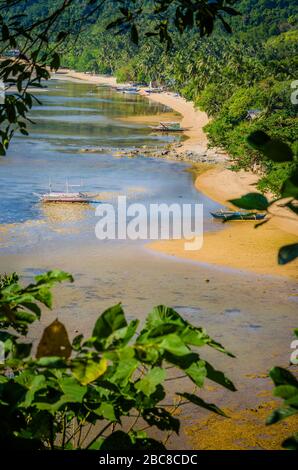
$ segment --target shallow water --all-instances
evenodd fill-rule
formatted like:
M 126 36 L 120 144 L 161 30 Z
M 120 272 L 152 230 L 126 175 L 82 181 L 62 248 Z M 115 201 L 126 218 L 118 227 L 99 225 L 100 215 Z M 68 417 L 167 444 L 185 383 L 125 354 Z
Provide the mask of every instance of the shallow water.
M 117 93 L 105 87 L 52 80 L 45 92 L 39 93 L 38 97 L 43 103 L 34 107 L 31 117 L 37 124 L 30 126 L 30 137 L 16 136 L 6 158 L 0 159 L 0 222 L 2 226 L 0 232 L 0 249 L 14 251 L 21 245 L 22 250 L 39 243 L 63 241 L 67 232 L 69 240 L 73 240 L 72 234 L 75 233 L 75 243 L 81 243 L 83 238 L 89 237 L 90 242 L 95 242 L 94 227 L 97 220 L 94 215 L 95 206 L 45 205 L 40 204 L 35 193 L 47 192 L 50 180 L 53 190 L 65 190 L 67 181 L 72 191 L 79 190 L 75 185 L 81 185 L 80 190 L 97 193 L 100 200 L 116 203 L 117 195 L 125 195 L 134 202 L 140 202 L 147 205 L 151 202 L 204 202 L 206 213 L 206 223 L 210 225 L 207 216 L 217 205 L 193 189 L 191 174 L 185 171 L 190 165 L 145 157 L 134 159 L 112 157 L 113 151 L 121 148 L 128 149 L 138 146 L 156 146 L 160 147 L 180 137 L 152 134 L 148 125 L 141 122 L 125 122 L 122 118 L 134 116 L 149 116 L 171 111 L 166 107 L 152 102 L 139 96 L 128 96 Z M 103 150 L 98 153 L 82 153 L 82 148 L 99 147 Z

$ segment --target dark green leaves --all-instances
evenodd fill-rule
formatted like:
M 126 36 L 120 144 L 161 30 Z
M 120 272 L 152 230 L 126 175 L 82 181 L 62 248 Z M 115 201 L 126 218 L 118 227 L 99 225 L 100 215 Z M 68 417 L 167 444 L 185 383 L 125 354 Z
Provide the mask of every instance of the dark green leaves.
M 62 282 L 66 280 L 72 281 L 72 276 L 62 271 L 55 270 L 35 277 L 35 283 L 31 283 L 25 288 L 19 284 L 17 279 L 1 289 L 0 302 L 0 324 L 7 326 L 9 325 L 16 330 L 26 333 L 30 324 L 40 317 L 41 311 L 39 303 L 43 304 L 49 308 L 52 306 L 52 299 L 51 288 L 58 282 Z
M 298 199 L 298 168 L 295 168 L 295 169 L 291 175 L 283 184 L 281 190 L 281 196 L 285 198 L 290 197 L 297 199 Z
M 139 39 L 138 31 L 136 25 L 134 24 L 132 24 L 131 27 L 130 35 L 131 39 L 134 44 L 138 45 Z
M 278 163 L 282 162 L 293 161 L 293 152 L 289 145 L 285 143 L 279 139 L 272 139 L 266 132 L 259 130 L 253 132 L 248 136 L 247 140 L 250 145 L 254 148 L 262 152 L 264 156 L 273 161 Z
M 285 385 L 290 385 L 296 387 L 298 387 L 298 382 L 296 378 L 287 370 L 283 368 L 279 367 L 274 367 L 274 368 L 270 370 L 269 375 L 273 381 L 276 386 Z
M 209 363 L 207 361 L 205 365 L 207 373 L 207 378 L 212 381 L 226 388 L 231 391 L 235 391 L 237 390 L 235 386 L 231 380 L 222 372 L 213 368 L 213 366 Z
M 106 310 L 98 319 L 92 332 L 95 347 L 99 350 L 102 350 L 121 345 L 125 346 L 135 334 L 138 325 L 138 321 L 134 320 L 128 324 L 125 318 L 124 312 L 120 304 L 118 304 Z
M 278 254 L 278 264 L 283 265 L 284 265 L 294 260 L 298 257 L 298 243 L 294 243 L 296 244 L 287 245 L 280 248 Z
M 298 450 L 298 433 L 297 433 L 283 441 L 282 446 L 284 448 L 288 450 Z
M 173 431 L 179 434 L 180 423 L 178 419 L 173 417 L 168 411 L 162 408 L 155 407 L 157 408 L 147 409 L 143 411 L 142 416 L 147 423 L 151 426 L 155 426 L 161 430 Z
M 170 384 L 169 380 L 179 395 L 196 405 L 223 415 L 216 405 L 207 403 L 200 398 L 183 392 L 185 381 L 189 380 L 199 387 L 203 387 L 206 377 L 230 390 L 235 390 L 232 382 L 202 359 L 192 348 L 208 345 L 223 353 L 227 353 L 222 346 L 211 338 L 203 328 L 194 326 L 185 320 L 174 310 L 161 305 L 153 309 L 146 321 L 143 329 L 137 338 L 138 321 L 134 320 L 128 323 L 122 308 L 120 303 L 104 311 L 95 324 L 92 337 L 85 341 L 80 333 L 70 344 L 65 326 L 57 320 L 47 327 L 37 349 L 37 359 L 28 358 L 32 344 L 20 343 L 17 336 L 0 330 L 0 340 L 4 343 L 7 365 L 13 369 L 13 375 L 9 378 L 0 373 L 0 427 L 7 435 L 16 436 L 24 446 L 28 437 L 38 440 L 38 447 L 67 449 L 71 448 L 71 442 L 76 442 L 77 448 L 100 449 L 162 449 L 162 444 L 148 437 L 144 431 L 139 431 L 137 425 L 139 418 L 162 431 L 179 433 L 180 422 L 164 404 Z M 52 306 L 51 288 L 58 282 L 73 279 L 69 274 L 59 271 L 51 271 L 35 277 L 35 281 L 24 288 L 15 274 L 0 278 L 0 297 L 1 327 L 20 329 L 20 321 L 25 333 L 29 324 L 41 316 L 41 309 L 37 302 Z M 131 432 L 116 431 L 105 437 L 107 429 L 114 423 L 122 426 L 122 417 L 134 419 Z M 93 431 L 93 437 L 80 441 L 88 424 Z M 279 392 L 287 395 L 289 400 L 295 399 L 295 393 L 289 389 Z M 171 377 L 166 378 L 166 370 L 170 363 L 175 370 L 170 372 Z M 175 409 L 180 405 L 175 402 Z
M 56 70 L 60 67 L 60 57 L 58 53 L 56 51 L 54 54 L 53 52 L 52 58 L 50 64 L 51 69 Z
M 192 403 L 202 408 L 206 409 L 222 416 L 227 417 L 227 415 L 219 408 L 214 404 L 208 403 L 206 402 L 201 398 L 195 395 L 187 393 L 177 393 L 188 400 Z
M 121 304 L 117 304 L 103 312 L 103 313 L 98 319 L 93 330 L 92 335 L 96 338 L 98 342 L 109 337 L 115 331 L 127 326 L 127 323 L 125 317 L 124 312 L 121 306 Z
M 238 199 L 234 199 L 229 201 L 230 202 L 236 206 L 243 209 L 250 210 L 265 210 L 267 209 L 269 205 L 268 201 L 266 197 L 259 193 L 249 193 L 244 196 Z
M 298 414 L 298 381 L 292 373 L 285 369 L 278 367 L 274 367 L 269 374 L 275 385 L 273 392 L 274 396 L 282 398 L 284 401 L 281 407 L 273 411 L 267 419 L 266 424 L 271 425 L 292 416 Z M 290 450 L 298 450 L 298 435 L 296 434 L 285 440 L 282 444 L 283 447 Z

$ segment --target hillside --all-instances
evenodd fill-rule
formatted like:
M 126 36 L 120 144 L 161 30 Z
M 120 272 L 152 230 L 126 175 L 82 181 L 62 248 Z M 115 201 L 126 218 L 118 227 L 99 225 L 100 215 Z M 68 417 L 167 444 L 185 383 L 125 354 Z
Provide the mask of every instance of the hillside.
M 249 147 L 246 139 L 251 131 L 261 129 L 267 132 L 272 137 L 280 138 L 292 146 L 294 150 L 297 131 L 297 106 L 291 103 L 291 84 L 297 77 L 297 53 L 298 35 L 296 22 L 298 7 L 290 0 L 238 0 L 234 6 L 242 15 L 226 18 L 233 30 L 233 34 L 227 34 L 219 20 L 211 37 L 200 38 L 197 30 L 188 28 L 182 35 L 170 27 L 174 46 L 169 50 L 155 37 L 145 37 L 141 35 L 139 46 L 134 45 L 129 34 L 115 34 L 115 29 L 105 30 L 108 24 L 120 16 L 115 6 L 119 2 L 107 2 L 106 7 L 95 19 L 86 21 L 83 25 L 78 22 L 73 23 L 73 35 L 62 49 L 62 64 L 80 71 L 89 71 L 115 75 L 120 82 L 126 80 L 148 82 L 152 80 L 176 90 L 188 99 L 192 100 L 212 118 L 206 129 L 211 145 L 224 147 L 234 161 L 234 168 L 257 168 L 263 175 L 258 186 L 262 190 L 269 190 L 278 194 L 282 184 L 292 171 L 292 163 L 276 164 L 263 158 L 260 152 Z M 43 16 L 60 4 L 59 0 L 51 1 L 27 1 L 25 22 Z M 60 21 L 59 27 L 67 27 L 76 14 L 75 6 Z M 154 22 L 147 17 L 146 21 L 139 17 L 140 29 L 148 31 Z M 152 1 L 146 2 L 148 12 L 152 7 Z M 256 119 L 249 119 L 251 109 Z M 16 13 L 22 7 L 16 5 Z M 82 32 L 77 36 L 79 28 Z

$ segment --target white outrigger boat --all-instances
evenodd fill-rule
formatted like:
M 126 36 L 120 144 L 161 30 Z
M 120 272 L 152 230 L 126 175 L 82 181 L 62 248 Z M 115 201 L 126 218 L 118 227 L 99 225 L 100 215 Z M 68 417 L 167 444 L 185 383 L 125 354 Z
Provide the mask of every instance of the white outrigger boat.
M 49 192 L 42 194 L 33 193 L 38 197 L 41 202 L 46 203 L 98 203 L 101 201 L 93 200 L 87 193 L 83 192 L 70 192 L 69 189 L 71 187 L 81 187 L 81 185 L 70 185 L 67 179 L 66 184 L 66 191 L 62 192 L 52 191 L 52 185 L 49 181 Z

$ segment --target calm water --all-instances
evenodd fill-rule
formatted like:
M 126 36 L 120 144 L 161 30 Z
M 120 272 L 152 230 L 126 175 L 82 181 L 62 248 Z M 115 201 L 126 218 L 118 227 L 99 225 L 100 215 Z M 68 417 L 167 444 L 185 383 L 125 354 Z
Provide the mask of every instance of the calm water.
M 151 102 L 144 97 L 123 95 L 104 87 L 53 80 L 49 83 L 48 89 L 37 95 L 43 104 L 33 107 L 32 118 L 37 124 L 30 126 L 30 137 L 16 136 L 9 150 L 7 157 L 0 159 L 0 221 L 2 225 L 0 235 L 0 246 L 2 250 L 22 250 L 37 244 L 61 241 L 76 242 L 88 237 L 95 243 L 94 227 L 97 220 L 94 215 L 95 206 L 63 205 L 44 205 L 39 203 L 35 193 L 47 192 L 50 178 L 54 190 L 65 190 L 66 179 L 72 185 L 82 184 L 81 190 L 99 193 L 100 199 L 114 203 L 118 195 L 124 195 L 136 202 L 147 204 L 151 202 L 203 202 L 209 219 L 209 210 L 218 206 L 197 192 L 193 187 L 191 174 L 186 171 L 190 165 L 145 157 L 135 159 L 112 157 L 113 151 L 143 146 L 162 146 L 178 137 L 152 134 L 148 125 L 140 121 L 134 122 L 124 119 L 132 116 L 153 115 L 171 111 L 167 107 Z M 104 150 L 98 153 L 82 153 L 82 147 L 99 147 Z

